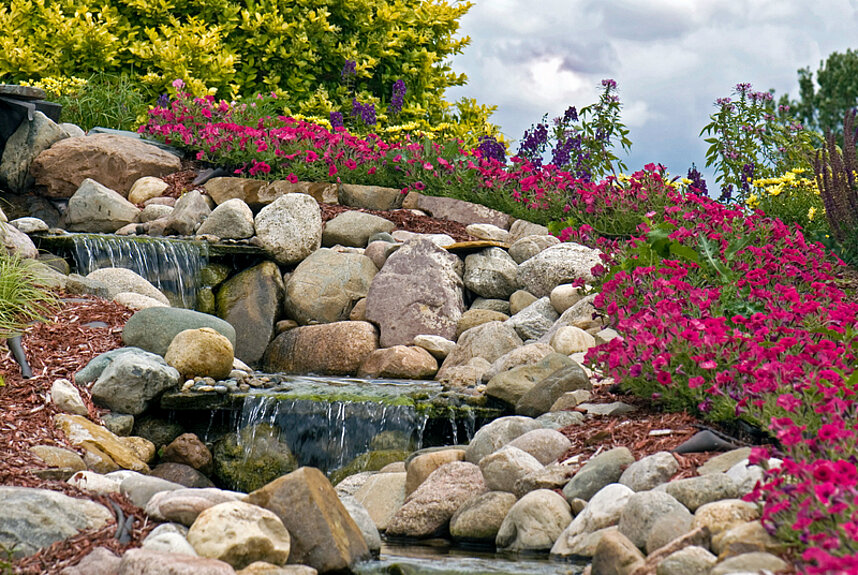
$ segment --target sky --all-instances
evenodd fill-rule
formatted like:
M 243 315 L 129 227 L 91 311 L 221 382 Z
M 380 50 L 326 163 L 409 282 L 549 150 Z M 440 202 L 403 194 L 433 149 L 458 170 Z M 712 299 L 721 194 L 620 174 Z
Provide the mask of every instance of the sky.
M 449 102 L 466 96 L 498 107 L 492 119 L 507 137 L 518 141 L 525 130 L 548 113 L 550 118 L 561 115 L 570 104 L 580 108 L 597 100 L 602 78 L 616 79 L 623 108 L 622 116 L 633 142 L 630 155 L 622 158 L 632 171 L 650 162 L 665 164 L 672 175 L 684 175 L 693 161 L 710 180 L 713 170 L 704 169 L 706 145 L 699 134 L 715 110 L 715 98 L 729 96 L 737 83 L 750 82 L 756 90 L 775 89 L 777 97 L 784 93 L 798 97 L 797 69 L 809 66 L 814 72 L 831 52 L 858 48 L 858 0 L 474 0 L 474 5 L 460 21 L 460 33 L 471 37 L 470 45 L 452 60 L 454 71 L 468 75 L 468 85 L 447 90 Z

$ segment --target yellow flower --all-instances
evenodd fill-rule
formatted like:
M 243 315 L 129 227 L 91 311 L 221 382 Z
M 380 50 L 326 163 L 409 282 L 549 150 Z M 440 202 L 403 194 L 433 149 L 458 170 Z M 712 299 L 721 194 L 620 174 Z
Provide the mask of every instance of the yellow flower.
M 752 194 L 746 199 L 746 203 L 750 208 L 755 209 L 759 206 L 759 199 L 757 195 L 756 194 Z
M 817 211 L 816 207 L 811 207 L 808 212 L 807 217 L 809 221 L 813 221 Z

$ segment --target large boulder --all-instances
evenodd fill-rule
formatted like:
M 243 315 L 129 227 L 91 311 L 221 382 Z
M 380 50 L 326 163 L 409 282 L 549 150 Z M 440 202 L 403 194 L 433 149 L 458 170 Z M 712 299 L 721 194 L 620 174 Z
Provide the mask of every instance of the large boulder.
M 314 468 L 304 467 L 279 478 L 248 495 L 246 503 L 260 506 L 274 512 L 282 521 L 292 538 L 290 556 L 290 562 L 312 566 L 321 573 L 347 570 L 358 561 L 368 558 L 370 553 L 361 531 L 342 504 L 330 483 L 320 471 Z
M 403 505 L 405 498 L 406 473 L 401 472 L 397 473 L 378 473 L 371 476 L 354 494 L 354 498 L 365 507 L 377 529 L 381 531 L 386 530 L 389 523 L 396 511 Z
M 0 160 L 0 185 L 15 193 L 24 193 L 32 187 L 34 180 L 29 171 L 31 163 L 40 153 L 49 148 L 58 141 L 68 137 L 64 130 L 40 111 L 36 111 L 33 115 L 33 119 L 22 121 L 16 130 L 7 141 Z
M 254 225 L 259 243 L 279 264 L 288 265 L 300 262 L 320 247 L 322 234 L 321 212 L 318 203 L 311 196 L 304 194 L 287 194 L 280 197 L 260 211 L 255 218 Z
M 286 283 L 284 307 L 287 315 L 302 324 L 327 323 L 347 320 L 356 302 L 367 295 L 371 283 L 377 272 L 377 268 L 368 257 L 360 254 L 339 252 L 324 248 L 314 252 L 297 266 Z
M 176 202 L 174 208 L 166 219 L 165 232 L 186 236 L 193 235 L 196 230 L 201 224 L 211 213 L 210 199 L 202 195 L 199 190 L 191 190 L 180 197 Z
M 551 246 L 523 262 L 519 265 L 517 277 L 522 288 L 538 297 L 549 296 L 554 287 L 561 284 L 571 283 L 580 278 L 589 283 L 594 279 L 590 268 L 602 263 L 598 251 L 579 244 L 571 243 L 563 243 L 558 245 Z
M 212 450 L 214 473 L 220 483 L 232 489 L 247 492 L 257 489 L 279 477 L 296 469 L 297 462 L 279 428 L 265 423 L 261 423 L 243 428 L 237 432 L 228 433 L 216 442 Z
M 188 531 L 187 539 L 197 553 L 201 556 L 220 560 L 230 564 L 234 569 L 241 569 L 256 561 L 264 561 L 277 565 L 285 565 L 290 553 L 290 535 L 277 515 L 270 511 L 255 505 L 239 501 L 228 501 L 210 507 L 201 512 Z
M 465 462 L 451 462 L 435 470 L 418 489 L 408 496 L 404 504 L 395 514 L 388 525 L 387 532 L 388 536 L 431 537 L 444 531 L 456 510 L 469 499 L 488 491 L 478 466 Z
M 200 328 L 183 331 L 177 334 L 171 343 L 164 357 L 164 361 L 179 372 L 183 380 L 191 379 L 195 377 L 210 377 L 216 380 L 222 380 L 227 378 L 232 370 L 234 358 L 233 348 L 231 342 L 227 338 L 210 328 Z
M 486 395 L 496 398 L 513 406 L 541 380 L 560 370 L 576 364 L 573 360 L 563 354 L 551 353 L 537 363 L 518 366 L 508 371 L 500 373 L 492 378 L 486 386 Z
M 38 256 L 38 251 L 35 245 L 28 235 L 21 231 L 16 227 L 6 223 L 0 222 L 0 255 L 7 253 L 28 259 L 36 259 Z
M 438 371 L 438 364 L 434 357 L 424 349 L 419 347 L 398 345 L 388 348 L 378 349 L 372 353 L 362 365 L 357 373 L 358 377 L 399 379 L 430 379 Z
M 110 363 L 100 374 L 91 389 L 93 401 L 114 411 L 135 415 L 142 413 L 149 407 L 150 402 L 166 390 L 178 387 L 180 380 L 180 374 L 176 369 L 168 365 L 163 358 L 156 354 L 147 353 L 123 354 Z
M 228 338 L 234 347 L 236 342 L 236 333 L 234 328 L 227 322 L 215 316 L 191 310 L 164 307 L 164 308 L 153 307 L 138 311 L 127 321 L 123 329 L 122 336 L 123 343 L 127 346 L 134 346 L 162 356 L 166 354 L 170 344 L 176 335 L 185 330 L 209 327 Z
M 114 190 L 93 179 L 86 178 L 69 199 L 66 216 L 68 230 L 73 231 L 84 232 L 107 233 L 114 232 L 120 228 L 136 221 L 141 210 Z
M 512 218 L 508 215 L 493 209 L 477 204 L 453 198 L 428 196 L 412 192 L 405 201 L 402 207 L 415 208 L 425 212 L 436 218 L 449 220 L 466 225 L 477 223 L 488 223 L 503 229 L 508 229 Z
M 211 235 L 223 239 L 240 239 L 249 238 L 254 235 L 253 213 L 247 204 L 240 199 L 236 198 L 217 206 L 202 223 L 197 230 L 197 235 Z
M 500 417 L 479 429 L 467 447 L 465 454 L 466 461 L 477 463 L 484 457 L 496 451 L 513 440 L 529 432 L 542 427 L 539 423 L 529 417 L 514 416 Z
M 88 500 L 73 498 L 52 490 L 7 486 L 0 486 L 0 500 L 4 501 L 0 509 L 0 545 L 16 559 L 30 555 L 47 546 L 75 535 L 81 530 L 101 528 L 113 519 L 113 513 L 102 505 Z
M 508 299 L 519 287 L 517 276 L 517 263 L 502 249 L 493 247 L 474 254 L 468 255 L 465 259 L 464 283 L 469 290 L 482 297 L 487 298 Z
M 346 321 L 333 323 L 293 328 L 281 334 L 271 342 L 263 359 L 264 368 L 271 372 L 293 373 L 302 374 L 311 373 L 333 375 L 354 375 L 370 354 L 378 348 L 378 337 L 375 327 L 367 322 L 355 321 Z
M 125 268 L 108 267 L 95 270 L 86 276 L 86 279 L 103 283 L 108 289 L 107 297 L 111 299 L 122 293 L 134 293 L 152 298 L 165 305 L 169 305 L 169 300 L 163 293 L 150 282 L 132 270 Z
M 382 269 L 374 278 L 367 295 L 366 308 L 366 319 L 380 326 L 380 346 L 411 345 L 416 335 L 438 335 L 452 340 L 456 333 L 456 325 L 465 308 L 463 285 L 461 277 L 463 265 L 459 258 L 427 240 L 416 240 L 405 244 L 389 258 Z
M 580 551 L 583 546 L 584 539 L 601 530 L 617 524 L 621 517 L 623 510 L 634 492 L 626 486 L 618 484 L 609 484 L 596 493 L 563 532 L 557 540 L 551 550 L 551 557 L 564 558 L 576 555 L 581 555 Z
M 516 404 L 516 414 L 532 417 L 537 417 L 549 411 L 553 405 L 563 394 L 578 390 L 592 390 L 592 385 L 586 373 L 579 363 L 573 361 L 573 363 L 551 373 L 538 381 L 523 395 L 519 398 Z
M 349 210 L 338 215 L 325 224 L 322 237 L 322 245 L 327 246 L 342 245 L 362 248 L 366 247 L 370 237 L 379 233 L 390 233 L 395 227 L 394 223 L 382 217 L 354 210 Z
M 236 334 L 235 356 L 249 364 L 256 364 L 262 357 L 274 334 L 274 326 L 282 306 L 284 287 L 278 266 L 272 262 L 268 261 L 240 272 L 222 284 L 217 293 L 217 310 L 218 316 L 233 326 Z
M 516 496 L 511 493 L 496 491 L 491 491 L 468 500 L 456 511 L 450 521 L 450 534 L 456 540 L 481 543 L 494 543 L 501 526 L 510 509 L 516 502 Z
M 493 491 L 502 491 L 514 493 L 516 484 L 521 479 L 531 473 L 541 470 L 543 466 L 536 458 L 520 449 L 507 445 L 479 460 L 479 466 L 484 478 L 487 488 Z
M 347 184 L 339 184 L 338 189 L 338 197 L 339 203 L 348 206 L 381 211 L 399 208 L 402 204 L 404 197 L 399 189 L 365 185 Z
M 68 138 L 55 143 L 51 148 L 38 155 L 29 168 L 34 177 L 37 189 L 45 196 L 53 198 L 70 198 L 85 179 L 90 178 L 126 196 L 134 183 L 142 176 L 162 177 L 178 171 L 182 168 L 179 158 L 141 140 L 112 134 L 97 134 L 88 136 Z

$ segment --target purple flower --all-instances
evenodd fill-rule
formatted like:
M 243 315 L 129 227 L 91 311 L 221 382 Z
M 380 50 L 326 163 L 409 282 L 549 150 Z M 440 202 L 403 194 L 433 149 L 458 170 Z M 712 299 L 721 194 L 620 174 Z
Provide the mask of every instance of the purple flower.
M 159 96 L 156 106 L 163 108 L 169 108 L 171 101 L 170 96 L 166 93 L 164 93 Z
M 484 158 L 497 160 L 502 163 L 505 163 L 506 159 L 504 146 L 492 136 L 482 136 L 479 140 L 478 148 Z
M 407 89 L 403 80 L 399 79 L 394 84 L 392 90 L 392 95 L 390 103 L 388 107 L 388 113 L 392 116 L 396 116 L 400 113 L 404 103 L 404 99 Z
M 745 163 L 742 168 L 742 178 L 741 187 L 745 192 L 749 191 L 750 187 L 750 182 L 753 180 L 755 167 L 754 163 Z
M 601 81 L 601 85 L 606 88 L 610 90 L 610 89 L 614 89 L 618 86 L 617 85 L 616 81 L 612 79 L 604 79 Z
M 330 114 L 330 121 L 332 129 L 340 128 L 344 127 L 344 123 L 343 116 L 341 112 L 332 111 Z
M 526 130 L 519 149 L 518 155 L 530 161 L 537 167 L 542 166 L 542 153 L 546 146 L 548 139 L 548 127 L 543 123 L 539 123 L 530 130 Z
M 346 60 L 342 69 L 341 74 L 341 80 L 349 80 L 357 75 L 356 65 L 357 66 L 356 61 Z
M 577 110 L 575 106 L 571 106 L 564 112 L 563 119 L 566 122 L 574 122 L 578 120 L 578 115 Z
M 357 99 L 353 99 L 351 115 L 354 116 L 360 117 L 361 121 L 367 126 L 371 126 L 376 124 L 376 113 L 374 105 L 372 103 L 362 104 Z
M 697 170 L 695 165 L 693 163 L 692 166 L 688 171 L 687 177 L 691 182 L 688 187 L 694 190 L 699 194 L 705 196 L 709 195 L 706 182 L 701 173 Z

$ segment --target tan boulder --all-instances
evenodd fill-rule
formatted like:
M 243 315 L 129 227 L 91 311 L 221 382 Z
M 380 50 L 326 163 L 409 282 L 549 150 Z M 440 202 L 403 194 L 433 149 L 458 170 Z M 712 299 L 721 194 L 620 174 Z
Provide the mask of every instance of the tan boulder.
M 379 349 L 372 352 L 360 368 L 357 375 L 360 377 L 375 378 L 410 379 L 428 379 L 433 377 L 438 369 L 438 364 L 434 357 L 422 347 L 398 345 L 389 348 Z
M 291 537 L 280 518 L 273 512 L 258 506 L 238 501 L 219 503 L 202 511 L 189 529 L 187 536 L 188 541 L 199 555 L 220 560 L 230 564 L 233 568 L 240 569 L 256 561 L 264 561 L 279 565 L 285 564 L 290 555 Z
M 221 380 L 227 378 L 231 372 L 234 358 L 233 347 L 228 339 L 213 329 L 203 328 L 185 330 L 176 335 L 169 346 L 164 358 L 167 364 L 175 368 L 185 380 L 195 377 L 211 377 L 217 380 Z
M 263 363 L 266 369 L 271 372 L 298 373 L 312 373 L 336 375 L 354 375 L 366 359 L 378 346 L 378 336 L 375 328 L 371 323 L 355 321 L 344 321 L 325 324 L 299 327 L 286 331 L 275 338 L 266 351 Z
M 135 181 L 128 194 L 128 200 L 134 204 L 141 204 L 153 198 L 161 196 L 164 191 L 166 191 L 169 186 L 165 181 L 160 178 L 152 176 L 145 176 Z
M 406 467 L 407 475 L 405 487 L 406 496 L 412 494 L 435 470 L 448 463 L 456 461 L 463 461 L 465 458 L 465 450 L 461 448 L 453 448 L 421 454 L 416 456 L 408 462 Z
M 58 414 L 54 420 L 56 425 L 63 431 L 71 445 L 81 447 L 89 452 L 92 446 L 102 454 L 108 456 L 110 460 L 122 468 L 143 472 L 149 472 L 147 464 L 138 457 L 137 453 L 120 438 L 105 428 L 95 424 L 81 416 L 65 414 Z

